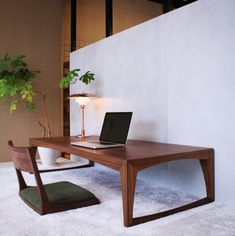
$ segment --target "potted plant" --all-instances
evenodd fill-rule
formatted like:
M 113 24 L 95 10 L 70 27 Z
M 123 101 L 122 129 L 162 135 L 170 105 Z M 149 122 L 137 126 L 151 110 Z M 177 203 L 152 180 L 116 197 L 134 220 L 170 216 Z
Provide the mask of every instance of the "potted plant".
M 14 58 L 7 52 L 0 60 L 0 102 L 10 97 L 11 101 L 9 107 L 10 114 L 17 110 L 17 105 L 19 102 L 23 102 L 28 110 L 33 113 L 36 121 L 42 130 L 42 137 L 50 137 L 52 134 L 50 123 L 48 115 L 47 98 L 49 93 L 58 86 L 62 89 L 68 87 L 69 85 L 77 82 L 77 80 L 87 85 L 95 80 L 94 74 L 89 71 L 79 77 L 78 74 L 81 69 L 75 69 L 68 72 L 59 82 L 59 83 L 49 88 L 46 88 L 41 80 L 35 80 L 37 74 L 41 71 L 30 70 L 25 60 L 25 55 L 20 55 Z M 38 103 L 42 103 L 42 119 L 40 119 L 38 115 L 38 111 L 35 109 Z M 36 90 L 34 87 L 35 82 L 39 83 L 39 90 Z M 35 99 L 37 96 L 37 100 Z

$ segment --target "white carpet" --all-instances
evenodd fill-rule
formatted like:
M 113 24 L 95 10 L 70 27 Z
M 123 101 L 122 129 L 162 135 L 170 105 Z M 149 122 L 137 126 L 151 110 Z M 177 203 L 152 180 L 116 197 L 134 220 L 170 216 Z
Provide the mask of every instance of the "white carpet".
M 94 206 L 41 216 L 36 213 L 26 206 L 18 196 L 18 185 L 13 167 L 0 167 L 0 236 L 42 236 L 52 235 L 65 236 L 122 236 L 126 235 L 139 236 L 205 236 L 218 236 L 222 235 L 231 236 L 235 236 L 235 210 L 219 204 L 214 203 L 170 216 L 128 228 L 124 228 L 122 220 L 122 206 L 119 179 L 119 175 L 115 172 L 108 169 L 99 167 L 50 173 L 42 175 L 44 183 L 63 180 L 67 180 L 83 186 L 91 191 L 101 200 L 101 204 Z M 135 216 L 145 213 L 160 211 L 177 205 L 186 203 L 196 199 L 196 197 L 178 192 L 165 188 L 149 185 L 142 180 L 138 180 L 135 205 Z M 32 184 L 32 175 L 26 175 L 27 180 Z

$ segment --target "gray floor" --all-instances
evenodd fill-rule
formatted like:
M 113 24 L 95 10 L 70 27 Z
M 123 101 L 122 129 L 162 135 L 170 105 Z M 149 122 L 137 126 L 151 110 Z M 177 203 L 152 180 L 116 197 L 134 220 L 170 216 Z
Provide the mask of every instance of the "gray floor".
M 45 183 L 63 180 L 67 180 L 86 188 L 93 192 L 101 201 L 100 205 L 63 212 L 44 216 L 40 216 L 27 207 L 18 196 L 18 182 L 17 184 L 14 168 L 9 164 L 0 164 L 0 184 L 1 188 L 0 195 L 0 236 L 19 235 L 19 236 L 28 235 L 69 235 L 73 236 L 88 235 L 116 236 L 128 235 L 139 236 L 146 235 L 153 236 L 157 235 L 164 236 L 172 235 L 181 236 L 193 236 L 222 235 L 231 236 L 235 235 L 235 209 L 229 209 L 227 206 L 216 203 L 210 204 L 147 223 L 128 228 L 123 227 L 122 216 L 122 207 L 119 177 L 117 173 L 108 169 L 99 167 L 77 170 L 49 173 L 41 175 Z M 196 199 L 196 197 L 191 195 L 175 191 L 159 186 L 149 185 L 142 180 L 138 180 L 135 201 L 135 216 L 168 209 L 172 207 L 187 203 Z M 25 175 L 29 185 L 33 183 L 33 175 Z

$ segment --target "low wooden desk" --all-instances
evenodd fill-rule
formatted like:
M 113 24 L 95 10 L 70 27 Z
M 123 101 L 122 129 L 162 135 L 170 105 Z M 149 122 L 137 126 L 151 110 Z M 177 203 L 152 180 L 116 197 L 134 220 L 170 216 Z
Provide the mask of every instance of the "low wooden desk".
M 127 144 L 125 148 L 118 148 L 95 150 L 73 146 L 69 143 L 73 141 L 78 141 L 80 138 L 72 137 L 53 137 L 51 138 L 31 138 L 29 142 L 31 146 L 40 146 L 47 147 L 59 150 L 63 152 L 74 154 L 86 158 L 91 162 L 96 162 L 113 169 L 119 172 L 121 185 L 123 208 L 123 217 L 125 226 L 131 226 L 166 216 L 214 201 L 214 150 L 211 148 L 196 147 L 161 143 L 132 140 L 128 140 Z M 207 196 L 192 203 L 159 213 L 133 218 L 133 209 L 136 181 L 137 173 L 144 169 L 161 163 L 185 159 L 196 159 L 200 161 L 201 166 L 204 176 L 206 188 Z M 98 137 L 94 136 L 85 139 L 90 140 Z

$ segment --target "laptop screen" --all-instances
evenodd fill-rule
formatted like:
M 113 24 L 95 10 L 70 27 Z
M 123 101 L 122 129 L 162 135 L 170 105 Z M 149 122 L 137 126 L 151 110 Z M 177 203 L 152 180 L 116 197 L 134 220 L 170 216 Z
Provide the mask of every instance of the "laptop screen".
M 129 129 L 132 115 L 132 112 L 107 112 L 105 115 L 100 137 L 100 141 L 105 141 L 123 144 L 127 143 L 126 142 Z

